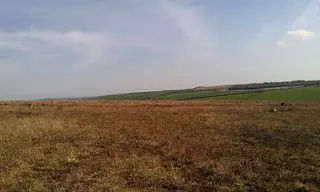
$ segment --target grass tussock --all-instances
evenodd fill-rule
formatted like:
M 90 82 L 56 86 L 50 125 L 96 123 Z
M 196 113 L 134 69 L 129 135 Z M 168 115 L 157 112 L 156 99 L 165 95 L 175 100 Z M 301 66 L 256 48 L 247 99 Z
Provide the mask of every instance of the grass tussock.
M 288 106 L 291 110 L 280 110 L 285 107 L 276 102 L 242 102 L 234 101 L 230 102 L 166 101 L 141 102 L 133 101 L 51 101 L 41 102 L 26 103 L 22 102 L 0 103 L 0 189 L 4 191 L 111 191 L 116 192 L 133 191 L 204 191 L 293 191 L 319 192 L 320 179 L 320 104 L 293 102 Z M 269 112 L 269 108 L 277 108 L 277 112 Z

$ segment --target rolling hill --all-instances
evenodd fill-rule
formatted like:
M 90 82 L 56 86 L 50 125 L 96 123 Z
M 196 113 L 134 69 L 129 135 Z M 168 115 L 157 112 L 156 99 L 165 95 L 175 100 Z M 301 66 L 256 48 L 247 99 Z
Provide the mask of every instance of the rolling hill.
M 273 82 L 259 83 L 235 85 L 212 86 L 208 87 L 198 87 L 189 89 L 175 90 L 154 91 L 150 92 L 143 92 L 120 94 L 102 96 L 90 98 L 90 100 L 195 100 L 199 99 L 204 100 L 280 100 L 315 101 L 320 101 L 320 85 L 319 81 L 292 81 L 288 82 Z

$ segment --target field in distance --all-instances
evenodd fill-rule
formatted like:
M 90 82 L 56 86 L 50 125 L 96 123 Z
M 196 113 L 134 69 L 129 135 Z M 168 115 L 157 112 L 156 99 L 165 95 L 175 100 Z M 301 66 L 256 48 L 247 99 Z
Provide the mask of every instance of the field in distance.
M 204 87 L 198 87 L 191 89 L 173 90 L 146 92 L 133 93 L 110 95 L 91 98 L 89 99 L 96 100 L 273 100 L 296 101 L 320 101 L 320 81 L 295 81 L 293 82 L 265 83 L 257 84 L 231 85 L 220 86 Z
M 232 94 L 221 96 L 210 97 L 204 98 L 202 99 L 212 100 L 210 99 L 217 100 L 273 100 L 294 101 L 320 101 L 320 87 L 309 87 L 305 88 L 298 88 L 290 89 L 276 90 L 272 90 L 260 92 L 244 93 L 236 94 Z
M 320 102 L 293 102 L 257 101 L 83 101 L 73 101 L 0 102 L 0 189 L 4 191 L 107 191 L 122 192 L 126 191 L 139 192 L 157 191 L 161 192 L 170 191 L 293 191 L 319 191 L 320 177 L 320 123 L 319 119 L 320 109 Z
M 133 93 L 123 94 L 113 95 L 103 96 L 94 98 L 92 99 L 101 100 L 185 100 L 215 96 L 216 94 L 216 89 L 204 90 L 184 89 L 186 90 L 173 90 L 159 91 L 149 92 Z

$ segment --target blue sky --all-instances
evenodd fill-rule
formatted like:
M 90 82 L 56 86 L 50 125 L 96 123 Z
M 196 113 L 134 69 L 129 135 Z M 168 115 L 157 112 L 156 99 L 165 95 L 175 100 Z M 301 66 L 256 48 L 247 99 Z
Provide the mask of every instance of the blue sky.
M 212 85 L 305 79 L 320 79 L 320 57 L 318 53 L 320 49 L 320 0 L 245 0 L 241 1 L 227 0 L 91 0 L 48 1 L 40 0 L 0 0 L 0 99 L 26 99 L 48 97 L 91 96 L 127 92 L 183 88 Z

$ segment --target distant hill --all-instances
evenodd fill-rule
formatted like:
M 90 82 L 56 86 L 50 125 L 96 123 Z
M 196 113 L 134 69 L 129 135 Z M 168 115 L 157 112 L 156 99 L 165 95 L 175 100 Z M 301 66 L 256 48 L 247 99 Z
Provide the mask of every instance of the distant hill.
M 183 90 L 167 90 L 163 91 L 145 92 L 132 93 L 124 94 L 111 95 L 103 96 L 92 98 L 90 99 L 107 100 L 186 100 L 190 99 L 207 97 L 214 96 L 216 92 L 216 90 L 215 89 L 209 90 L 199 90 L 189 89 L 185 89 Z
M 320 80 L 312 81 L 297 80 L 297 81 L 276 82 L 271 82 L 257 83 L 249 84 L 235 85 L 228 88 L 230 90 L 235 90 L 252 89 L 261 89 L 270 88 L 289 87 L 294 87 L 313 86 L 320 86 Z
M 97 98 L 95 97 L 61 97 L 57 98 L 49 98 L 33 99 L 34 100 L 45 101 L 52 100 L 50 101 L 55 100 L 84 100 L 93 98 Z
M 110 95 L 87 98 L 85 99 L 96 100 L 182 100 L 205 99 L 223 99 L 227 100 L 232 99 L 247 99 L 251 98 L 253 101 L 254 99 L 261 100 L 286 100 L 282 98 L 288 98 L 290 97 L 283 97 L 283 94 L 292 94 L 294 91 L 291 89 L 297 89 L 299 93 L 292 97 L 291 96 L 291 100 L 308 100 L 309 97 L 311 101 L 312 100 L 318 100 L 317 97 L 320 96 L 320 92 L 318 92 L 320 84 L 320 80 L 312 81 L 296 80 L 298 81 L 274 82 L 270 82 L 258 83 L 246 84 L 226 85 L 203 87 L 205 86 L 199 86 L 191 89 L 173 90 L 156 91 L 148 92 L 141 92 L 121 94 Z M 269 92 L 278 93 L 274 90 L 279 90 L 280 95 L 274 94 L 274 96 L 262 96 L 266 94 L 265 92 Z M 258 93 L 264 93 L 259 97 L 251 97 L 251 95 L 258 95 Z M 312 98 L 304 95 L 309 94 L 313 95 Z M 311 89 L 304 89 L 310 87 L 315 87 Z

